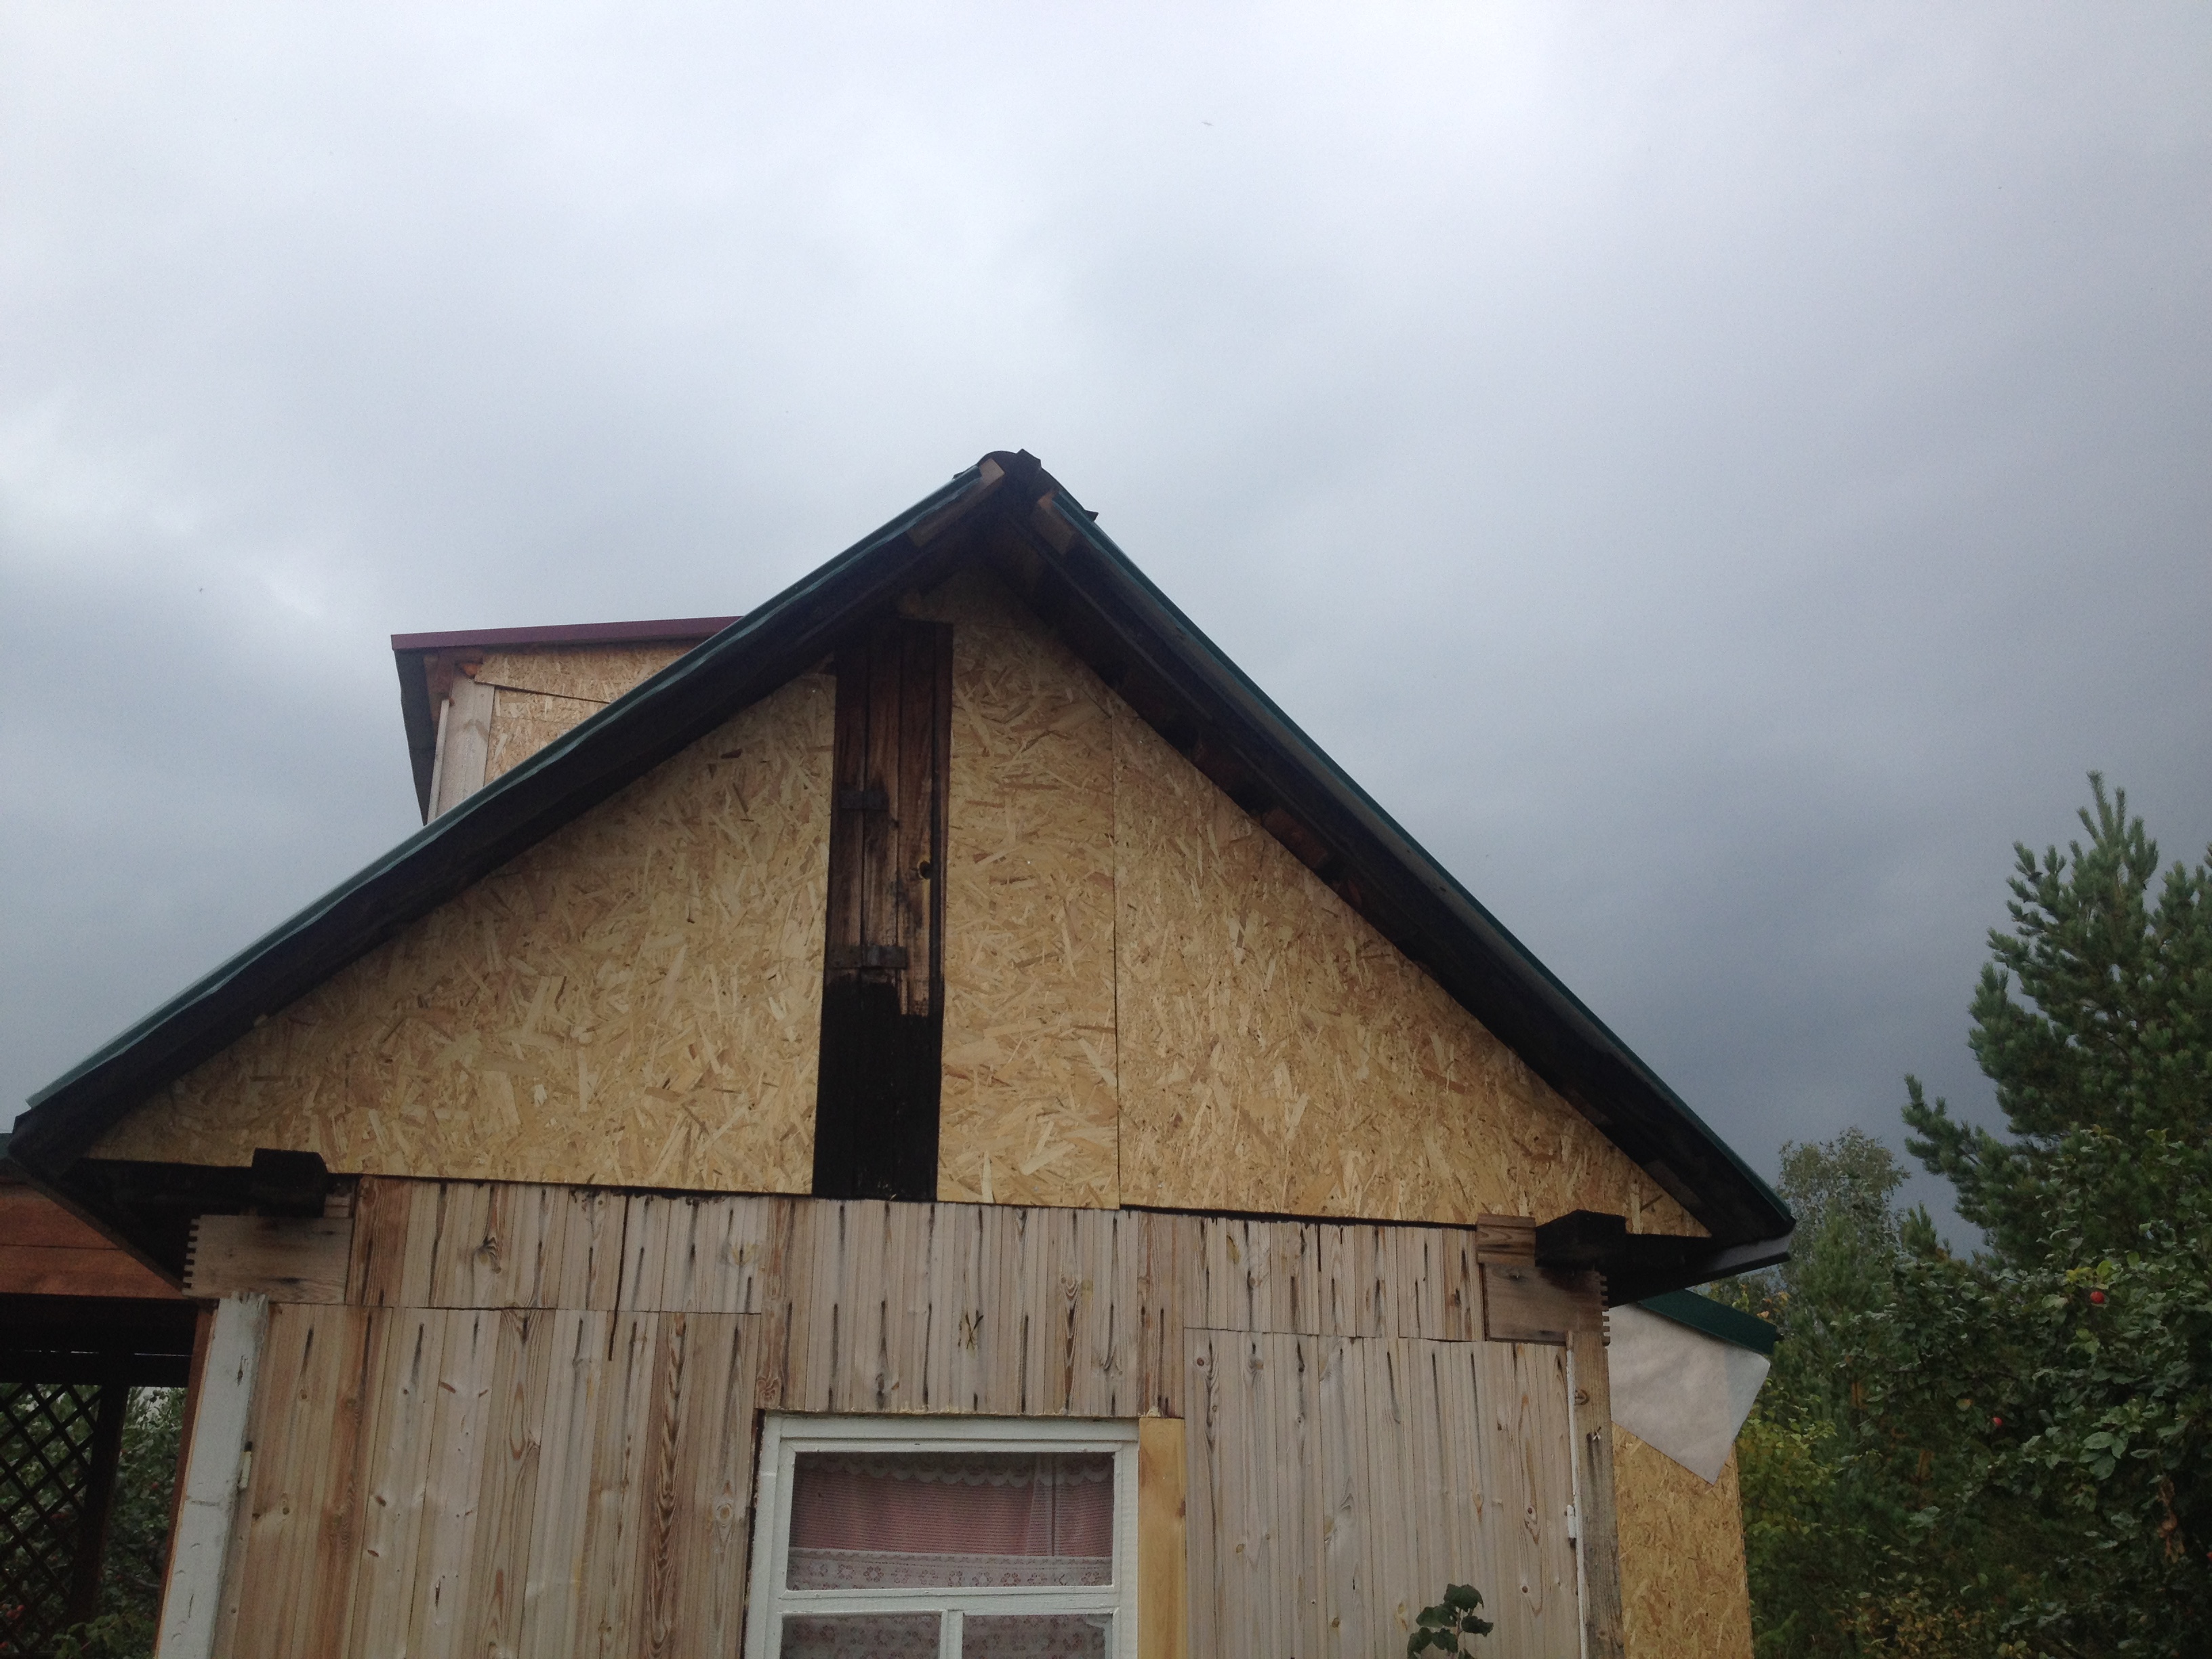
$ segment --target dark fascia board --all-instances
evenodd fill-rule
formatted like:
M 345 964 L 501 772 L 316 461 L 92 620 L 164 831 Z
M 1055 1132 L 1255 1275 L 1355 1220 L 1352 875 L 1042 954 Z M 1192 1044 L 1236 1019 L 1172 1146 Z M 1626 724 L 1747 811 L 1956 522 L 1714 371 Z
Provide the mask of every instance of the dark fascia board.
M 431 684 L 430 659 L 456 653 L 550 647 L 690 642 L 708 639 L 740 619 L 735 616 L 404 634 L 390 636 L 400 689 L 403 720 L 419 808 L 427 821 L 436 745 L 438 688 Z
M 1186 753 L 1195 741 L 1246 773 L 1278 811 L 1262 817 L 1301 854 L 1710 1230 L 1702 1254 L 1760 1254 L 1790 1231 L 1789 1210 L 1705 1125 L 1167 599 L 1031 456 L 998 452 L 440 818 L 33 1097 L 10 1152 L 42 1184 L 59 1178 L 118 1117 L 299 995 L 823 657 L 856 621 L 941 576 L 957 551 L 980 550 L 999 565 L 1013 545 L 1016 583 L 1101 673 Z
M 944 562 L 949 532 L 994 497 L 1006 472 L 989 459 L 950 483 L 438 818 L 221 966 L 32 1097 L 10 1139 L 9 1160 L 42 1188 L 64 1192 L 68 1170 L 122 1116 L 332 975 L 824 657 L 855 618 L 890 605 Z
M 724 617 L 504 628 L 392 635 L 391 646 L 394 652 L 480 648 L 488 650 L 550 647 L 653 643 L 705 640 L 739 620 L 739 617 Z

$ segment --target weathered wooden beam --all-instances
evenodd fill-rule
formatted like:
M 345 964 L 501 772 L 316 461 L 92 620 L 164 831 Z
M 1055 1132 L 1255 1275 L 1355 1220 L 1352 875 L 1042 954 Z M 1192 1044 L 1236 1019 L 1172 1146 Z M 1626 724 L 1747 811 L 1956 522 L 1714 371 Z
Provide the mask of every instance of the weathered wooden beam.
M 1184 1422 L 1180 1419 L 1149 1416 L 1139 1420 L 1138 1470 L 1138 1652 L 1140 1659 L 1187 1659 L 1189 1652 L 1188 1589 L 1187 1571 L 1187 1508 L 1188 1451 Z

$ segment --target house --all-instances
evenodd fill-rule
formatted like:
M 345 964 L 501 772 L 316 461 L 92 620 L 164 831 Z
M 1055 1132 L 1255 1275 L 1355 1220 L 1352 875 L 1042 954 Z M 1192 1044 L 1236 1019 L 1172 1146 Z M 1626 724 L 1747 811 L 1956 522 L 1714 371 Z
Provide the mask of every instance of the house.
M 1693 1343 L 1666 1293 L 1782 1258 L 1789 1212 L 1696 1115 L 1183 618 L 1033 457 L 997 452 L 745 617 L 553 636 L 417 636 L 395 641 L 425 828 L 40 1094 L 9 1154 L 27 1177 L 205 1304 L 161 1654 L 395 1653 L 1392 1655 L 1449 1582 L 1480 1587 L 1501 1655 L 1748 1654 L 1741 1522 L 1724 1425 L 1711 1480 L 1620 1426 L 1610 1407 L 1607 1306 L 1643 1301 Z

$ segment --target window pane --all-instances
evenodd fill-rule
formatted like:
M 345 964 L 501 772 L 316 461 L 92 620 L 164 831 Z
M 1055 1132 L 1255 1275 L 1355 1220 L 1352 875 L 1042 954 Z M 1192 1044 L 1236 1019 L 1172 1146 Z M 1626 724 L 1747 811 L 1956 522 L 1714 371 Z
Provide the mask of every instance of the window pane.
M 935 1659 L 939 1645 L 939 1614 L 927 1613 L 873 1615 L 822 1615 L 785 1618 L 781 1650 L 784 1659 Z
M 880 1454 L 835 1452 L 799 1455 L 792 1500 L 788 1586 L 799 1589 L 847 1589 L 1105 1584 L 1111 1582 L 1114 1458 L 1109 1454 Z
M 962 1659 L 1103 1659 L 1109 1650 L 1108 1636 L 1111 1620 L 1107 1615 L 1057 1614 L 1013 1616 L 969 1614 L 964 1620 L 962 1638 Z

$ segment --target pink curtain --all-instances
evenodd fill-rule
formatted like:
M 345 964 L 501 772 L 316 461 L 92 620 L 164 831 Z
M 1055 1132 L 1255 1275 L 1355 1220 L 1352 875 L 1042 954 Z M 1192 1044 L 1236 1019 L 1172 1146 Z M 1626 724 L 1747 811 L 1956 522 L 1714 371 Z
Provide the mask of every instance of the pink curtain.
M 791 1510 L 789 1586 L 808 1589 L 1103 1584 L 1112 1581 L 1113 1463 L 1110 1455 L 1085 1454 L 846 1455 L 823 1453 L 799 1456 Z

